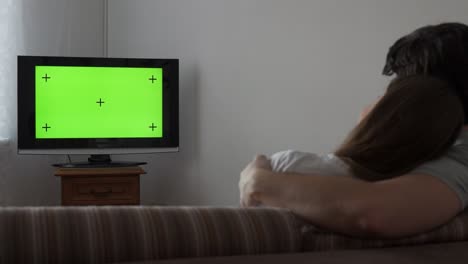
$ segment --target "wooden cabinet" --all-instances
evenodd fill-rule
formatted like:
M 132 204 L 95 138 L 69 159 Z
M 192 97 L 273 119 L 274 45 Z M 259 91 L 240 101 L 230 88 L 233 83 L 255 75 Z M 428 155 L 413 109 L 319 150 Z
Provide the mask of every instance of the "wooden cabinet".
M 140 183 L 139 179 L 140 175 L 146 172 L 139 167 L 119 167 L 117 168 L 60 168 L 55 171 L 55 175 L 61 177 L 62 189 L 62 205 L 138 205 L 140 202 Z

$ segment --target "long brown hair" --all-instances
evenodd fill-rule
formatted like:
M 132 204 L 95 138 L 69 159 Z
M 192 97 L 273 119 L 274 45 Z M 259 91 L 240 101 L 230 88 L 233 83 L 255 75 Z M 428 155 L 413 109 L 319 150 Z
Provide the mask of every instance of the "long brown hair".
M 335 152 L 335 154 L 349 164 L 351 171 L 356 177 L 371 181 L 391 178 L 405 173 L 426 161 L 439 157 L 453 144 L 460 132 L 464 122 L 464 116 L 462 104 L 458 98 L 452 91 L 452 87 L 446 82 L 436 78 L 422 75 L 396 79 L 391 82 L 385 94 L 374 107 L 369 114 L 361 120 Z

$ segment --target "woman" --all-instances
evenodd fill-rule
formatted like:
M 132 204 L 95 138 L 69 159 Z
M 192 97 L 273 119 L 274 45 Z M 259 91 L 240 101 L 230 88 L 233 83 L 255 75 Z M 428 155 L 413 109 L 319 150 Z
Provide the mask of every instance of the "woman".
M 321 155 L 296 151 L 285 151 L 277 153 L 271 156 L 270 161 L 271 170 L 279 172 L 314 173 L 322 175 L 352 175 L 368 181 L 378 181 L 398 176 L 408 172 L 425 162 L 441 156 L 452 145 L 459 134 L 464 122 L 463 107 L 449 84 L 439 79 L 422 75 L 398 79 L 391 82 L 384 96 L 362 115 L 362 119 L 333 154 Z

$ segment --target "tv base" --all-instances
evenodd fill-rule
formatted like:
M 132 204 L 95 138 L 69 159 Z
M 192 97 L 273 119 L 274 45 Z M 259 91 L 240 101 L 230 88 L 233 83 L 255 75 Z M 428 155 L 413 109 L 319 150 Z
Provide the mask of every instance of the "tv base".
M 109 155 L 105 154 L 103 155 L 92 155 L 88 158 L 88 162 L 73 162 L 67 163 L 53 164 L 53 166 L 63 168 L 101 168 L 124 167 L 131 167 L 148 164 L 145 162 L 119 161 L 112 161 Z
M 54 167 L 67 168 L 102 168 L 123 167 L 133 167 L 148 164 L 145 162 L 130 162 L 121 161 L 117 162 L 102 163 L 86 162 L 81 162 L 67 163 L 53 164 Z

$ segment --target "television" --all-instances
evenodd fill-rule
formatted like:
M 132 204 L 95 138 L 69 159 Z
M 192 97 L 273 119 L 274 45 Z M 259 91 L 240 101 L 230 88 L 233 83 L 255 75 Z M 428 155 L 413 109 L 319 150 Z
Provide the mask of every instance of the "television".
M 72 57 L 30 56 L 18 56 L 17 111 L 18 154 L 90 154 L 89 162 L 78 164 L 57 164 L 64 167 L 75 166 L 127 166 L 133 164 L 125 162 L 111 162 L 110 154 L 123 154 L 169 152 L 179 151 L 179 104 L 178 100 L 179 88 L 179 59 Z

